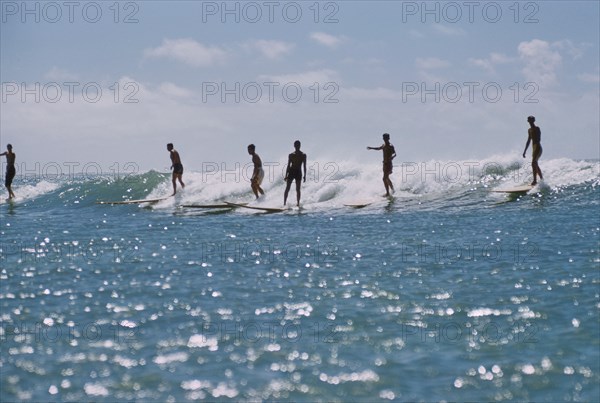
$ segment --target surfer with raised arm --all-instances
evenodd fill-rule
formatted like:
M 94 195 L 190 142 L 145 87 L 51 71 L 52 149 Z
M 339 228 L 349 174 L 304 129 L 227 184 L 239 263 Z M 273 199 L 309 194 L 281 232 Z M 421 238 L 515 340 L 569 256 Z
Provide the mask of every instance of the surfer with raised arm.
M 0 154 L 0 156 L 6 156 L 7 165 L 6 167 L 5 186 L 9 193 L 9 200 L 15 197 L 14 193 L 12 190 L 12 182 L 16 174 L 15 162 L 16 158 L 16 154 L 12 150 L 12 145 L 7 143 L 7 149 L 4 153 Z
M 289 155 L 285 178 L 284 180 L 287 182 L 286 188 L 284 194 L 284 205 L 286 205 L 288 195 L 292 182 L 296 182 L 297 207 L 300 203 L 301 193 L 301 180 L 306 181 L 306 161 L 307 159 L 306 154 L 300 151 L 301 143 L 298 139 L 294 143 L 295 151 Z
M 389 142 L 390 136 L 388 133 L 384 133 L 383 136 L 384 144 L 378 147 L 367 147 L 367 150 L 383 150 L 383 180 L 386 191 L 385 197 L 391 197 L 390 190 L 394 194 L 394 189 L 393 185 L 389 176 L 393 171 L 393 164 L 392 160 L 396 157 L 395 147 Z
M 259 193 L 264 196 L 264 190 L 260 186 L 263 180 L 264 176 L 264 171 L 262 167 L 262 162 L 260 157 L 255 151 L 255 144 L 251 144 L 247 146 L 248 152 L 252 157 L 252 162 L 254 165 L 253 173 L 251 179 L 251 187 L 253 192 L 257 200 L 259 197 Z
M 182 188 L 186 187 L 182 180 L 183 170 L 183 165 L 182 165 L 179 153 L 175 150 L 172 143 L 167 143 L 167 149 L 170 153 L 170 157 L 172 164 L 170 169 L 174 170 L 173 171 L 172 176 L 173 192 L 172 196 L 176 194 L 176 182 L 178 179 Z
M 530 126 L 528 130 L 528 137 L 523 155 L 523 158 L 526 158 L 526 152 L 528 148 L 530 143 L 532 143 L 532 158 L 533 182 L 530 184 L 533 186 L 537 185 L 537 176 L 539 175 L 540 180 L 543 180 L 542 172 L 538 164 L 538 159 L 542 156 L 541 135 L 541 131 L 539 127 L 535 125 L 535 117 L 530 115 L 527 119 Z

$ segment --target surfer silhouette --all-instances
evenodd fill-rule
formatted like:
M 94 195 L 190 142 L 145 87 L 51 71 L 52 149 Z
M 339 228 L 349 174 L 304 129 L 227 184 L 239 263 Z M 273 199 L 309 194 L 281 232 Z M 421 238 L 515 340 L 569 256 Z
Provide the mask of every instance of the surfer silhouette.
M 252 161 L 254 165 L 253 173 L 251 179 L 251 187 L 253 192 L 257 200 L 259 197 L 259 193 L 264 196 L 264 190 L 260 186 L 263 180 L 264 176 L 264 171 L 262 167 L 262 162 L 260 157 L 255 151 L 255 144 L 251 144 L 247 146 L 248 152 L 252 157 Z
M 538 164 L 538 159 L 542 156 L 541 135 L 541 131 L 539 127 L 535 125 L 535 117 L 530 115 L 527 119 L 530 126 L 528 130 L 528 137 L 523 154 L 523 158 L 526 158 L 526 152 L 528 148 L 530 143 L 532 143 L 532 159 L 533 181 L 530 185 L 535 186 L 537 183 L 537 176 L 539 175 L 540 180 L 543 180 L 542 172 Z
M 175 150 L 172 143 L 167 143 L 167 149 L 170 153 L 170 157 L 172 164 L 170 169 L 174 170 L 173 171 L 172 177 L 173 191 L 172 195 L 176 195 L 176 182 L 178 179 L 182 188 L 186 187 L 182 180 L 183 170 L 183 165 L 182 165 L 179 153 Z
M 7 151 L 1 154 L 0 156 L 6 156 L 7 166 L 6 165 L 5 186 L 9 193 L 9 200 L 15 197 L 14 193 L 12 190 L 12 182 L 16 174 L 15 162 L 16 158 L 16 154 L 12 150 L 12 145 L 7 143 Z
M 285 178 L 287 182 L 286 188 L 284 194 L 284 205 L 286 205 L 288 195 L 292 182 L 296 181 L 296 186 L 297 206 L 300 206 L 301 190 L 301 180 L 306 181 L 306 154 L 300 151 L 301 142 L 297 140 L 294 143 L 295 151 L 289 155 Z M 303 167 L 303 173 L 301 172 Z
M 367 150 L 383 150 L 383 181 L 386 191 L 385 197 L 391 196 L 390 191 L 394 194 L 394 189 L 393 185 L 389 176 L 393 171 L 393 164 L 392 160 L 396 157 L 395 147 L 389 142 L 390 136 L 388 133 L 384 133 L 383 136 L 384 144 L 379 147 L 367 147 Z

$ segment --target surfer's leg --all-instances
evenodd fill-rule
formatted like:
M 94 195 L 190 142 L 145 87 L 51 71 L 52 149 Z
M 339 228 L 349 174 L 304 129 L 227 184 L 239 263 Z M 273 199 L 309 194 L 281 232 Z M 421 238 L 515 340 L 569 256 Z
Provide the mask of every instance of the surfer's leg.
M 284 205 L 286 205 L 287 200 L 291 184 L 291 181 L 288 179 L 286 186 L 286 188 L 284 194 Z
M 395 193 L 394 187 L 392 182 L 389 176 L 389 174 L 387 177 L 388 185 L 391 190 L 392 193 Z
M 536 185 L 537 183 L 537 177 L 539 174 L 540 180 L 543 180 L 543 176 L 541 170 L 539 166 L 538 161 L 542 154 L 542 149 L 541 145 L 537 145 L 533 147 L 532 158 L 533 181 L 532 185 Z
M 9 194 L 9 199 L 11 199 L 15 197 L 14 193 L 12 190 L 12 182 L 14 178 L 16 175 L 16 171 L 14 167 L 7 167 L 7 170 L 5 178 L 5 187 L 6 187 Z
M 264 178 L 264 170 L 261 168 L 259 171 L 258 177 L 256 179 L 256 187 L 258 191 L 261 195 L 264 195 L 265 193 L 263 189 L 261 187 L 262 182 Z
M 298 207 L 300 203 L 301 193 L 301 182 L 299 178 L 297 178 L 296 181 L 296 185 L 297 201 L 297 205 Z
M 259 197 L 259 187 L 256 181 L 254 180 L 252 180 L 251 183 L 251 189 L 253 193 L 254 194 L 256 199 L 260 198 Z
M 173 173 L 172 179 L 173 191 L 173 195 L 177 194 L 176 193 L 176 183 L 177 177 L 175 173 Z
M 543 176 L 542 175 L 541 170 L 537 161 L 533 161 L 535 162 L 532 162 L 533 176 L 533 181 L 532 185 L 536 185 L 537 183 L 537 176 L 539 175 L 540 180 L 543 180 Z
M 541 145 L 539 147 L 539 151 L 536 160 L 536 165 L 539 177 L 540 177 L 540 180 L 543 180 L 543 177 L 542 172 L 539 166 L 538 161 L 541 156 L 543 151 Z
M 390 196 L 389 187 L 388 179 L 387 174 L 384 174 L 383 179 L 384 186 L 386 191 L 386 195 L 384 196 Z

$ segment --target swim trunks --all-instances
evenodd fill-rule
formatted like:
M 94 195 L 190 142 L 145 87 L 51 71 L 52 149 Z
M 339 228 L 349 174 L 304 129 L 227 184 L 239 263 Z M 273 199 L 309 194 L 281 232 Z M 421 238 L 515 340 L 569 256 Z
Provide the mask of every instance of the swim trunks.
M 389 162 L 383 162 L 383 170 L 384 174 L 388 174 L 388 175 L 393 173 L 393 164 L 390 160 Z
M 264 171 L 261 166 L 261 168 L 258 169 L 258 173 L 256 177 L 256 183 L 260 186 L 264 178 Z
M 299 168 L 298 170 L 290 170 L 288 173 L 288 177 L 287 181 L 288 183 L 292 183 L 295 179 L 298 184 L 302 179 L 302 172 Z
M 537 162 L 540 157 L 541 157 L 543 149 L 542 151 L 542 149 L 541 144 L 534 144 L 532 148 L 532 162 Z
M 16 169 L 14 165 L 8 165 L 7 167 L 5 179 L 5 185 L 6 187 L 10 187 L 14 178 L 16 174 Z
M 176 174 L 183 174 L 183 167 L 181 163 L 176 163 L 174 164 L 173 165 L 173 173 Z

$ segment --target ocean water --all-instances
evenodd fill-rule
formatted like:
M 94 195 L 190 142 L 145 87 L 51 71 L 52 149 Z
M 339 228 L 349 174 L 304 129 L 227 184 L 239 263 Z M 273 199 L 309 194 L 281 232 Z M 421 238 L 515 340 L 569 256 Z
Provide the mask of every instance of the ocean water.
M 152 198 L 170 193 L 169 175 L 152 171 L 119 178 L 108 175 L 50 178 L 17 177 L 14 186 L 18 201 L 0 204 L 0 401 L 275 401 L 599 401 L 600 393 L 600 162 L 563 159 L 541 161 L 546 181 L 526 195 L 514 196 L 489 191 L 530 181 L 529 167 L 513 157 L 497 157 L 482 161 L 431 161 L 394 167 L 395 200 L 384 199 L 379 164 L 325 163 L 310 172 L 303 190 L 302 208 L 271 215 L 251 210 L 205 210 L 180 207 L 185 204 L 252 201 L 245 175 L 185 172 L 186 189 L 173 198 L 151 205 L 98 205 L 95 201 Z M 278 171 L 265 179 L 266 198 L 258 205 L 281 207 L 284 184 Z M 359 210 L 343 206 L 356 201 L 370 205 Z

